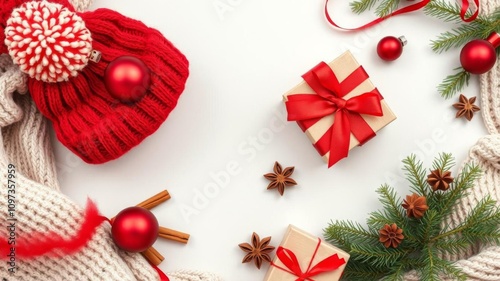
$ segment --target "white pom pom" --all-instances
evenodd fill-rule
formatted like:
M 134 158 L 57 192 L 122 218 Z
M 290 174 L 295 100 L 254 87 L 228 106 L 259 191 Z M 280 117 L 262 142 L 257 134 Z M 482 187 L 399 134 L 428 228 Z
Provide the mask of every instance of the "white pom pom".
M 32 78 L 46 82 L 61 82 L 75 76 L 87 65 L 92 49 L 92 41 L 90 33 L 81 17 L 61 5 L 44 1 L 32 1 L 24 4 L 14 10 L 7 22 L 5 32 L 6 36 L 5 43 L 14 62 L 19 65 L 21 70 L 26 73 Z

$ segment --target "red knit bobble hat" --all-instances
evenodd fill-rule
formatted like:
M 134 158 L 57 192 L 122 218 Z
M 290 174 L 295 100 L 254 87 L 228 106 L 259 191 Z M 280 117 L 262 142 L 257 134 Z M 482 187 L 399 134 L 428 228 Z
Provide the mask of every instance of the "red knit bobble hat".
M 189 73 L 187 58 L 156 30 L 149 28 L 139 21 L 131 19 L 109 9 L 99 9 L 93 12 L 75 13 L 70 5 L 64 5 L 41 1 L 26 2 L 14 10 L 6 26 L 6 42 L 9 52 L 20 69 L 29 75 L 29 90 L 38 108 L 53 124 L 57 137 L 63 144 L 88 163 L 99 164 L 118 158 L 157 130 L 176 105 L 179 97 L 183 91 Z M 105 70 L 112 61 L 123 56 L 131 56 L 143 62 L 149 70 L 150 84 L 142 98 L 132 103 L 118 99 L 108 91 L 104 81 Z M 98 50 L 102 56 L 100 62 L 94 62 L 89 59 Z

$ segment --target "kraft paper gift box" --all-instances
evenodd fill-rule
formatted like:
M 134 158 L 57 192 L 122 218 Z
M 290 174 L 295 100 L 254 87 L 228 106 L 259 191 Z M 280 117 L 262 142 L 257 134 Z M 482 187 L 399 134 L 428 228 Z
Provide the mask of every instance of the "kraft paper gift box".
M 319 153 L 330 167 L 343 158 L 347 156 L 349 150 L 356 146 L 361 145 L 373 137 L 375 133 L 396 119 L 396 117 L 374 85 L 366 72 L 359 64 L 349 51 L 343 54 L 328 64 L 321 63 L 303 76 L 305 80 L 283 95 L 284 101 L 287 108 L 289 121 L 297 121 L 299 127 L 303 130 Z M 338 114 L 343 114 L 342 121 L 346 119 L 353 130 L 346 134 L 338 134 L 338 129 L 345 130 L 346 123 L 335 125 Z M 314 81 L 313 86 L 306 82 L 307 78 Z M 374 104 L 374 96 L 378 96 L 378 103 Z M 325 71 L 326 65 L 330 70 L 330 74 Z M 322 93 L 318 93 L 312 88 L 319 89 Z M 337 87 L 334 82 L 338 81 Z
M 294 281 L 299 280 L 298 274 L 293 274 L 294 270 L 304 273 L 317 271 L 320 266 L 324 271 L 301 280 L 326 281 L 338 281 L 341 277 L 344 269 L 349 259 L 349 254 L 327 243 L 322 241 L 317 237 L 305 232 L 294 226 L 290 225 L 277 251 L 276 257 L 274 258 L 263 281 Z M 292 261 L 295 259 L 286 259 L 291 256 L 290 251 L 295 257 L 299 267 Z M 282 249 L 282 259 L 286 261 L 284 263 L 278 256 L 279 250 Z M 283 248 L 288 252 L 283 253 Z

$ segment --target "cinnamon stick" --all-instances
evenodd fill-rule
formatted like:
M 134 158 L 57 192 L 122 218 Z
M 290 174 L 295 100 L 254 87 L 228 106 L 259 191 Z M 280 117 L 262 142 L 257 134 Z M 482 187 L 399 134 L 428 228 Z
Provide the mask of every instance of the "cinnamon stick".
M 158 266 L 164 259 L 164 257 L 153 247 L 151 247 L 141 253 L 150 263 L 156 266 Z
M 171 197 L 167 190 L 165 190 L 161 192 L 138 204 L 137 207 L 141 207 L 149 210 L 170 199 Z M 110 218 L 111 223 L 115 222 L 114 221 L 115 217 Z
M 186 233 L 181 232 L 160 226 L 158 236 L 163 238 L 182 243 L 187 244 L 190 237 L 190 235 Z
M 171 197 L 167 190 L 165 190 L 144 201 L 138 204 L 139 205 L 136 206 L 145 208 L 149 210 L 170 199 Z

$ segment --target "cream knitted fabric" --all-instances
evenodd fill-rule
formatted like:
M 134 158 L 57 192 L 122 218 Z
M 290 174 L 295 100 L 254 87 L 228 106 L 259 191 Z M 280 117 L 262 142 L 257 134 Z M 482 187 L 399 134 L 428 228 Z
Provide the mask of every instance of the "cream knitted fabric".
M 222 279 L 217 276 L 213 274 L 204 272 L 196 271 L 185 270 L 181 270 L 176 272 L 168 274 L 169 278 L 173 281 L 222 281 Z

